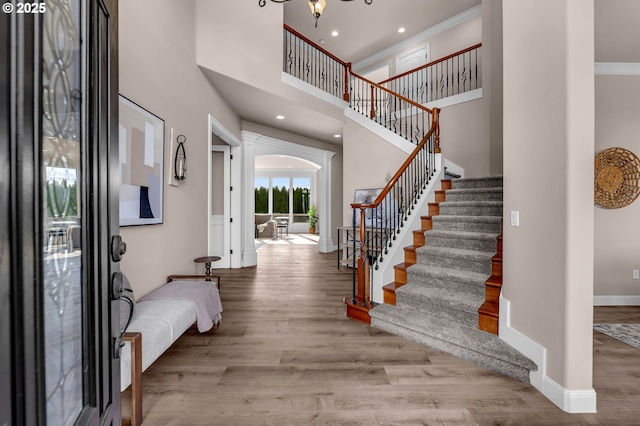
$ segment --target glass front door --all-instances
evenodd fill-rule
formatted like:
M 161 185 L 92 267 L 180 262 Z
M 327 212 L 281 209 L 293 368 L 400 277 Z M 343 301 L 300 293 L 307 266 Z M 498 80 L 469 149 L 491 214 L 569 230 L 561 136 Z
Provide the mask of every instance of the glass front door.
M 46 0 L 30 13 L 12 13 L 12 7 L 4 7 L 0 20 L 0 121 L 0 391 L 0 424 L 31 425 L 120 425 L 119 358 L 119 320 L 111 276 L 118 272 L 118 257 L 111 252 L 118 228 L 117 53 L 117 0 Z

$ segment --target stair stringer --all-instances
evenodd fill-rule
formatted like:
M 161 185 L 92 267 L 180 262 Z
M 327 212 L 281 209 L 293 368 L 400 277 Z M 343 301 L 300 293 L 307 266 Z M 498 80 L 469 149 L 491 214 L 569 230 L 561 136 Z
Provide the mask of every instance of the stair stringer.
M 410 213 L 407 220 L 403 225 L 400 232 L 396 234 L 396 239 L 393 243 L 392 247 L 388 247 L 388 253 L 384 254 L 382 263 L 378 258 L 378 269 L 372 267 L 371 278 L 371 299 L 377 303 L 383 303 L 383 286 L 395 280 L 394 266 L 400 263 L 404 262 L 404 248 L 413 244 L 413 231 L 421 228 L 421 216 L 426 214 L 429 202 L 435 201 L 435 192 L 439 187 L 441 179 L 444 179 L 444 159 L 442 154 L 435 154 L 436 169 L 434 173 L 422 194 L 417 201 Z
M 359 113 L 348 106 L 345 109 L 345 117 L 351 120 L 374 134 L 404 152 L 410 155 L 415 149 L 418 143 L 413 143 L 402 137 L 366 116 Z

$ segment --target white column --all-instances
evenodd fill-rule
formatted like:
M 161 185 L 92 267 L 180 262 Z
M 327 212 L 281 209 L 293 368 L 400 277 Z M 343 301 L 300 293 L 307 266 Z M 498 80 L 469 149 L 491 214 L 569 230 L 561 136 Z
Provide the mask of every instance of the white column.
M 320 190 L 318 203 L 319 225 L 319 232 L 320 238 L 318 244 L 318 251 L 322 253 L 328 253 L 333 251 L 333 242 L 331 237 L 332 233 L 331 208 L 331 160 L 336 153 L 325 151 L 322 160 L 322 167 L 319 172 Z
M 593 328 L 594 212 L 593 202 L 595 105 L 594 82 L 594 0 L 521 0 L 516 2 L 503 1 L 504 184 L 504 253 L 502 297 L 510 302 L 509 322 L 504 329 L 501 310 L 500 337 L 508 329 L 515 336 L 524 336 L 541 347 L 538 369 L 543 374 L 538 389 L 561 408 L 569 412 L 596 412 L 596 394 L 593 388 Z M 518 211 L 520 219 L 519 226 L 510 226 L 510 213 Z
M 242 197 L 242 239 L 243 243 L 242 252 L 242 267 L 254 266 L 257 265 L 257 253 L 255 247 L 255 198 L 254 194 L 255 178 L 255 156 L 256 142 L 259 135 L 249 132 L 242 131 L 243 146 L 242 159 L 242 174 L 243 178 L 242 187 L 237 189 Z

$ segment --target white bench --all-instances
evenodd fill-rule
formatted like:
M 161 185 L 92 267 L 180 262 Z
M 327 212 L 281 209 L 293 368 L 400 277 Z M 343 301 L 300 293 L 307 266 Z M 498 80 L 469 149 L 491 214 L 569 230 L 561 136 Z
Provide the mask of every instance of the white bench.
M 139 426 L 142 422 L 142 373 L 172 345 L 180 336 L 196 322 L 196 305 L 192 302 L 187 300 L 167 299 L 144 300 L 144 298 L 135 304 L 132 317 L 124 335 L 125 344 L 121 352 L 121 392 L 131 386 L 131 426 Z M 183 276 L 174 275 L 167 278 L 169 282 L 179 279 L 193 279 L 205 282 L 209 285 L 215 285 L 219 288 L 219 277 L 211 276 L 197 276 L 193 275 Z

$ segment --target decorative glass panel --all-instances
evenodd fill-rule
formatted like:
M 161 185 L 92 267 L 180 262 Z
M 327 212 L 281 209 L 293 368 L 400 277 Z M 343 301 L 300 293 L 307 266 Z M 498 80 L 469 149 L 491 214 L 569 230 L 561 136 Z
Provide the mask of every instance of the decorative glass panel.
M 46 5 L 46 11 L 43 15 L 42 136 L 42 150 L 43 200 L 46 207 L 42 212 L 43 242 L 43 273 L 44 277 L 43 294 L 45 335 L 46 403 L 47 425 L 73 425 L 83 409 L 83 322 L 81 234 L 80 205 L 82 189 L 81 151 L 82 66 L 82 46 L 80 32 L 80 0 L 49 0 Z

